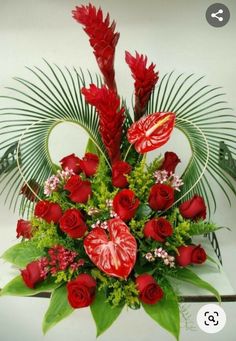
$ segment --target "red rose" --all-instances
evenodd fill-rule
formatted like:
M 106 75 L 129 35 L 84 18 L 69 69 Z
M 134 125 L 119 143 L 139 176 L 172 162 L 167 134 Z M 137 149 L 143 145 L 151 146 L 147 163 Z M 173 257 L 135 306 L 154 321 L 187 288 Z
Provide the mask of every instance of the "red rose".
M 199 245 L 197 246 L 195 246 L 192 251 L 191 262 L 195 264 L 201 264 L 205 262 L 207 258 L 207 256 L 205 250 Z
M 20 219 L 19 221 L 18 219 L 16 231 L 17 233 L 17 237 L 18 239 L 21 235 L 23 238 L 30 239 L 32 236 L 32 227 L 30 221 L 27 221 L 23 219 Z
M 96 172 L 99 164 L 99 159 L 97 155 L 92 153 L 86 153 L 82 160 L 80 160 L 80 166 L 82 170 L 87 177 L 93 176 Z
M 139 199 L 135 198 L 135 194 L 132 190 L 126 189 L 124 189 L 117 193 L 113 201 L 113 208 L 114 210 L 120 218 L 124 221 L 128 221 L 132 218 L 133 218 L 135 214 L 140 203 Z
M 69 197 L 73 202 L 80 203 L 86 203 L 91 196 L 92 194 L 91 183 L 88 181 L 83 181 L 79 175 L 72 175 L 67 182 L 64 187 L 64 189 L 69 191 L 70 193 Z
M 83 219 L 83 217 L 81 213 L 78 209 L 72 208 L 67 210 L 66 210 L 60 220 L 60 226 L 61 230 L 67 234 L 72 238 L 82 238 L 87 230 L 87 227 Z
M 161 300 L 163 296 L 163 292 L 161 288 L 152 276 L 148 274 L 141 274 L 143 275 L 139 275 L 136 279 L 136 285 L 139 292 L 139 299 L 143 302 L 147 304 L 154 304 Z
M 150 220 L 145 224 L 144 229 L 144 234 L 146 237 L 150 237 L 157 241 L 162 242 L 164 242 L 166 238 L 167 237 L 172 235 L 173 231 L 172 225 L 171 225 L 169 221 L 164 218 L 160 217 L 162 218 L 155 218 Z
M 187 219 L 197 220 L 200 219 L 205 219 L 206 217 L 206 206 L 204 200 L 201 196 L 195 195 L 192 198 L 184 202 L 179 206 L 179 210 L 182 216 Z
M 112 166 L 112 182 L 113 186 L 120 188 L 125 188 L 128 184 L 127 178 L 126 175 L 127 175 L 131 172 L 132 168 L 129 164 L 129 163 L 122 161 L 116 161 Z
M 93 301 L 95 297 L 96 286 L 96 282 L 94 278 L 91 276 L 87 274 L 80 274 L 76 279 L 71 281 L 67 283 L 68 300 L 70 304 L 73 308 L 80 308 L 89 306 Z
M 189 245 L 187 246 L 182 246 L 178 247 L 178 255 L 176 255 L 176 263 L 181 266 L 185 267 L 191 263 L 192 256 L 192 252 L 194 247 L 193 245 Z
M 198 246 L 193 244 L 192 245 L 184 246 L 180 246 L 178 249 L 178 253 L 180 253 L 176 256 L 176 260 L 177 264 L 184 267 L 192 263 L 197 264 L 201 264 L 206 261 L 207 256 L 205 251 L 199 244 Z
M 63 169 L 64 170 L 66 170 L 66 168 L 73 171 L 76 175 L 77 174 L 81 173 L 80 160 L 77 156 L 73 153 L 61 159 L 60 162 Z
M 158 183 L 152 186 L 150 191 L 149 200 L 149 204 L 152 209 L 156 211 L 161 210 L 165 210 L 169 208 L 174 202 L 174 189 L 171 187 L 167 185 Z
M 49 223 L 51 222 L 58 223 L 58 222 L 62 215 L 62 210 L 59 204 L 44 200 L 45 201 L 40 201 L 36 204 L 34 212 L 35 216 L 36 216 L 43 219 L 47 222 Z
M 160 170 L 165 170 L 169 173 L 168 174 L 176 172 L 175 171 L 175 169 L 179 162 L 181 162 L 177 155 L 173 152 L 166 152 L 164 156 L 164 160 L 161 166 Z
M 34 288 L 36 284 L 44 279 L 44 274 L 43 276 L 41 269 L 42 271 L 39 260 L 29 263 L 26 267 L 26 269 L 21 270 L 21 273 L 23 280 L 27 287 L 31 288 L 32 289 Z

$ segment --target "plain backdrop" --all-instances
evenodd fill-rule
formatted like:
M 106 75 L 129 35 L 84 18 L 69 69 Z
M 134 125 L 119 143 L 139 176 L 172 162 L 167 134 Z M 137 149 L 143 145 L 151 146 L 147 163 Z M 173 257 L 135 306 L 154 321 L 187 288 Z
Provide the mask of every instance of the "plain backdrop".
M 227 100 L 232 108 L 236 108 L 235 84 L 236 72 L 236 42 L 235 37 L 236 29 L 236 0 L 223 2 L 229 7 L 231 18 L 228 24 L 221 28 L 213 28 L 205 20 L 206 8 L 214 2 L 203 0 L 145 0 L 116 1 L 102 0 L 93 2 L 96 6 L 101 5 L 105 13 L 109 10 L 111 18 L 116 20 L 120 38 L 117 49 L 115 63 L 117 83 L 120 95 L 126 98 L 129 105 L 133 90 L 133 83 L 127 66 L 124 61 L 124 51 L 127 50 L 133 53 L 137 51 L 148 55 L 149 60 L 156 64 L 161 76 L 167 72 L 174 70 L 178 73 L 205 75 L 204 83 L 223 87 Z M 66 0 L 7 0 L 0 0 L 0 93 L 5 93 L 4 86 L 14 86 L 13 76 L 21 76 L 30 80 L 33 76 L 23 67 L 36 65 L 45 68 L 43 58 L 62 67 L 89 69 L 93 75 L 98 69 L 87 38 L 80 25 L 71 18 L 71 10 L 81 2 Z M 46 341 L 79 340 L 90 341 L 95 340 L 95 330 L 87 309 L 76 313 L 51 331 L 44 337 L 39 326 L 48 303 L 47 299 L 5 297 L 0 299 L 0 340 L 5 341 L 35 340 Z M 124 312 L 112 328 L 101 337 L 101 341 L 110 340 L 139 341 L 144 340 L 172 340 L 171 336 L 157 326 L 141 311 L 134 312 Z M 235 260 L 236 256 L 236 234 L 235 223 L 236 219 L 235 198 L 232 197 L 232 207 L 229 206 L 218 189 L 214 188 L 218 206 L 213 218 L 218 224 L 230 227 L 232 232 L 221 230 L 218 234 L 223 260 L 224 269 L 233 286 L 236 290 Z M 50 142 L 50 149 L 55 163 L 64 155 L 74 152 L 82 155 L 86 140 L 86 134 L 76 127 L 68 124 L 53 130 Z M 208 335 L 199 330 L 195 323 L 196 313 L 202 304 L 190 304 L 187 308 L 192 314 L 192 321 L 196 331 L 182 329 L 181 341 L 220 340 L 234 341 L 236 339 L 235 324 L 236 303 L 222 304 L 227 314 L 226 328 L 216 335 Z M 0 253 L 15 243 L 15 226 L 18 218 L 17 213 L 13 214 L 3 202 L 4 197 L 0 198 Z M 182 167 L 186 164 L 190 148 L 176 132 L 175 139 L 168 147 L 178 152 L 183 160 Z M 5 277 L 4 266 L 0 266 L 0 275 Z

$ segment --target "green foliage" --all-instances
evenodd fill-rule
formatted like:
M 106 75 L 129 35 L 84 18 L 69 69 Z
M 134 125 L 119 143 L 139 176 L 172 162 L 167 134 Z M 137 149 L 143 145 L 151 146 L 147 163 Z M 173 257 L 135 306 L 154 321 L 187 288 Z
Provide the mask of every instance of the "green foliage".
M 112 306 L 116 307 L 122 305 L 127 305 L 132 308 L 136 308 L 139 307 L 138 291 L 137 290 L 134 281 L 130 278 L 126 280 L 119 279 L 107 276 L 97 269 L 92 269 L 91 274 L 94 278 L 100 280 L 99 290 L 105 290 L 106 294 L 106 301 Z
M 135 237 L 139 239 L 144 237 L 143 230 L 145 223 L 150 219 L 147 217 L 143 217 L 142 219 L 138 220 L 134 219 L 134 218 L 129 222 L 129 226 L 132 233 Z
M 180 322 L 179 309 L 177 297 L 175 293 L 169 283 L 165 280 L 165 286 L 161 286 L 164 291 L 164 297 L 157 303 L 153 305 L 142 304 L 144 309 L 148 315 L 162 327 L 172 334 L 177 340 L 179 340 L 180 326 Z
M 49 307 L 44 317 L 43 324 L 43 330 L 44 334 L 55 325 L 63 319 L 70 315 L 74 310 L 70 305 L 67 298 L 67 290 L 65 285 L 64 285 L 55 289 L 52 294 Z
M 35 244 L 30 241 L 24 241 L 13 246 L 4 252 L 4 253 L 1 257 L 5 260 L 19 267 L 24 267 L 29 263 L 43 256 L 44 254 L 42 248 L 37 248 Z
M 173 277 L 177 278 L 178 280 L 187 282 L 192 284 L 198 287 L 206 290 L 210 292 L 216 297 L 219 302 L 221 301 L 221 298 L 217 290 L 211 285 L 207 282 L 202 280 L 199 276 L 194 273 L 194 272 L 187 268 L 177 268 L 175 274 L 174 272 Z
M 124 305 L 122 304 L 114 306 L 113 306 L 107 302 L 107 298 L 105 294 L 104 290 L 100 290 L 96 292 L 96 297 L 94 302 L 93 303 L 90 307 L 97 329 L 97 337 L 99 336 L 109 328 L 114 322 L 120 314 L 122 310 Z
M 1 296 L 9 295 L 14 296 L 32 296 L 41 292 L 50 292 L 58 286 L 51 278 L 44 281 L 40 283 L 38 283 L 34 289 L 28 288 L 25 284 L 22 278 L 22 276 L 17 276 L 6 285 L 0 292 Z
M 143 203 L 147 202 L 149 195 L 150 191 L 150 187 L 155 183 L 154 172 L 160 167 L 161 163 L 161 158 L 157 158 L 148 166 L 146 166 L 146 161 L 143 157 L 142 161 L 135 166 L 132 171 L 127 177 L 129 184 L 129 188 L 134 191 L 136 195 Z
M 189 233 L 191 236 L 196 235 L 203 235 L 208 233 L 213 232 L 218 228 L 216 224 L 210 222 L 204 221 L 200 221 L 196 222 L 191 222 L 190 225 L 189 229 Z

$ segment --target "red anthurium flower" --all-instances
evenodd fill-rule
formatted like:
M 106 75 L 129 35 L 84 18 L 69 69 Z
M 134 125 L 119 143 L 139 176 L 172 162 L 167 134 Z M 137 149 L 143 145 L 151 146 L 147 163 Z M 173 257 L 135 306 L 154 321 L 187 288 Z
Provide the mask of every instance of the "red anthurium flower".
M 111 276 L 127 279 L 135 264 L 137 251 L 137 244 L 135 239 L 129 230 L 128 226 L 119 218 L 107 220 L 107 231 L 100 227 L 94 228 L 84 239 L 84 247 L 87 254 L 93 263 L 102 271 Z
M 116 88 L 114 66 L 115 48 L 117 44 L 119 37 L 119 33 L 115 32 L 115 27 L 116 25 L 114 21 L 110 24 L 109 13 L 104 20 L 103 17 L 103 12 L 99 7 L 98 11 L 92 4 L 88 4 L 90 5 L 77 7 L 72 12 L 74 19 L 84 26 L 84 30 L 89 37 L 90 44 L 92 47 L 99 67 L 104 77 L 105 84 L 116 92 Z
M 126 62 L 129 66 L 132 72 L 132 76 L 135 80 L 134 84 L 135 90 L 135 120 L 137 120 L 145 114 L 147 105 L 151 95 L 152 91 L 153 91 L 158 80 L 158 72 L 155 72 L 155 66 L 152 62 L 148 68 L 147 65 L 147 57 L 142 55 L 143 54 L 139 55 L 136 51 L 136 56 L 134 57 L 128 52 L 126 50 L 125 58 Z
M 105 86 L 99 88 L 95 85 L 91 84 L 89 89 L 84 88 L 83 87 L 81 91 L 84 96 L 87 102 L 95 107 L 99 115 L 99 128 L 102 139 L 104 144 L 106 148 L 112 163 L 120 159 L 120 149 L 122 134 L 122 127 L 124 119 L 124 115 L 123 114 L 125 109 L 123 108 L 120 109 L 120 99 L 114 91 L 109 89 Z
M 169 139 L 172 131 L 174 127 L 175 119 L 175 113 L 168 113 L 158 112 L 153 114 L 152 114 L 142 118 L 138 121 L 133 123 L 129 129 L 127 134 L 128 140 L 132 145 L 133 143 L 137 152 L 141 154 L 148 152 L 160 147 L 166 143 Z

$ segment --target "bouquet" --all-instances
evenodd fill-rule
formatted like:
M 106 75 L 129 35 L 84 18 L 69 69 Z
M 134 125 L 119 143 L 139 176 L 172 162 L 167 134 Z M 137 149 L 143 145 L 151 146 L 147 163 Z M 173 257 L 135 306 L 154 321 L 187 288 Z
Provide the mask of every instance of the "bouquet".
M 192 269 L 212 260 L 201 245 L 194 242 L 194 236 L 214 233 L 219 227 L 206 218 L 214 197 L 205 171 L 221 186 L 227 197 L 222 181 L 235 193 L 235 189 L 227 177 L 219 171 L 217 160 L 217 142 L 226 136 L 230 146 L 235 142 L 228 131 L 233 128 L 234 120 L 221 123 L 220 132 L 210 130 L 219 125 L 220 111 L 219 103 L 210 102 L 217 95 L 201 100 L 217 88 L 205 91 L 206 86 L 186 98 L 187 93 L 195 87 L 195 80 L 178 100 L 181 89 L 190 77 L 185 79 L 176 90 L 180 75 L 169 90 L 172 73 L 162 79 L 156 92 L 155 87 L 159 79 L 155 64 L 150 64 L 145 55 L 126 52 L 125 59 L 134 80 L 134 119 L 118 93 L 115 77 L 114 65 L 115 49 L 120 35 L 115 30 L 115 22 L 110 23 L 109 15 L 104 17 L 102 10 L 90 5 L 77 7 L 73 12 L 74 19 L 84 26 L 104 80 L 98 78 L 87 85 L 82 73 L 75 72 L 75 79 L 68 69 L 69 82 L 59 67 L 58 70 L 63 82 L 52 66 L 48 64 L 54 78 L 53 82 L 42 70 L 35 73 L 47 89 L 48 93 L 32 83 L 24 80 L 19 81 L 35 94 L 36 98 L 26 94 L 28 100 L 13 98 L 28 108 L 19 108 L 17 115 L 22 118 L 23 129 L 17 131 L 18 142 L 10 146 L 7 139 L 2 146 L 10 148 L 5 154 L 6 163 L 2 167 L 5 178 L 11 174 L 10 184 L 21 174 L 20 182 L 16 182 L 22 198 L 20 208 L 21 218 L 17 223 L 16 232 L 21 241 L 4 253 L 3 258 L 20 268 L 20 274 L 2 289 L 1 295 L 14 295 L 29 296 L 44 292 L 51 292 L 51 300 L 43 321 L 43 331 L 47 332 L 51 327 L 74 311 L 89 306 L 96 325 L 98 336 L 111 326 L 125 306 L 135 310 L 142 307 L 151 318 L 178 339 L 180 330 L 179 298 L 171 279 L 176 279 L 193 284 L 210 292 L 220 301 L 220 296 L 216 289 L 196 275 Z M 62 158 L 59 165 L 53 164 L 40 139 L 46 139 L 54 126 L 63 121 L 78 123 L 89 133 L 89 141 L 84 155 L 69 154 Z M 167 150 L 163 156 L 157 154 L 152 162 L 147 163 L 146 154 L 164 145 L 171 137 L 175 126 L 186 134 L 191 146 L 192 156 L 184 173 L 180 176 L 176 170 L 181 158 L 175 153 Z M 25 128 L 22 117 L 26 116 L 30 119 Z

